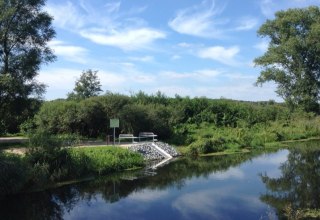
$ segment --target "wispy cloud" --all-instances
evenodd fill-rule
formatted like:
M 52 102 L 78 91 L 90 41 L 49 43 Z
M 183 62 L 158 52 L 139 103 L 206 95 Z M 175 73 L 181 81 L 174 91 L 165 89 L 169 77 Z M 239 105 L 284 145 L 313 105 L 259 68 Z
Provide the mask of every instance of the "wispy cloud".
M 133 61 L 144 62 L 152 62 L 154 61 L 154 57 L 152 56 L 143 56 L 141 57 L 129 57 L 129 59 Z
M 174 30 L 182 34 L 186 34 L 196 36 L 210 38 L 219 38 L 223 37 L 223 31 L 218 27 L 223 24 L 227 22 L 226 20 L 220 20 L 216 17 L 223 11 L 223 8 L 217 8 L 214 1 L 204 0 L 200 5 L 196 5 L 192 7 L 180 10 L 173 19 L 169 21 L 168 25 Z
M 181 59 L 181 56 L 179 55 L 173 55 L 172 57 L 171 55 L 171 60 L 177 60 Z
M 210 189 L 205 189 L 184 194 L 178 197 L 173 201 L 172 206 L 175 209 L 182 215 L 184 219 L 194 219 L 195 214 L 199 213 L 207 219 L 230 219 L 231 215 L 227 215 L 223 210 L 229 210 L 230 213 L 236 213 L 243 209 L 254 210 L 258 210 L 264 207 L 264 205 L 257 197 L 247 194 L 235 193 L 235 188 L 231 186 L 217 186 Z M 236 202 L 229 202 L 231 201 L 238 201 Z
M 53 49 L 55 55 L 62 57 L 66 60 L 74 62 L 83 64 L 87 63 L 88 60 L 87 57 L 88 50 L 85 48 L 68 44 L 64 42 L 60 41 L 52 41 L 48 43 L 49 47 Z
M 117 12 L 120 10 L 121 2 L 119 1 L 115 2 L 110 2 L 106 3 L 104 7 L 108 13 L 112 13 Z
M 217 172 L 210 174 L 209 178 L 212 179 L 222 180 L 233 179 L 244 179 L 245 175 L 243 171 L 239 168 L 230 168 L 226 171 L 223 171 Z
M 235 30 L 242 31 L 246 30 L 250 30 L 256 27 L 258 23 L 258 20 L 256 18 L 250 17 L 245 17 L 240 19 L 239 20 L 238 25 L 235 29 Z
M 195 80 L 200 80 L 204 79 L 213 78 L 221 74 L 221 72 L 216 70 L 205 69 L 203 70 L 199 70 L 192 72 L 178 73 L 180 72 L 166 71 L 161 73 L 160 75 L 166 77 L 170 79 L 182 79 L 187 78 Z
M 259 50 L 264 53 L 265 52 L 267 51 L 269 45 L 269 41 L 267 40 L 263 40 L 257 44 L 254 45 L 254 49 L 255 48 Z
M 78 29 L 82 27 L 88 22 L 87 17 L 83 14 L 80 13 L 73 3 L 72 3 L 68 1 L 63 4 L 47 4 L 45 8 L 45 9 L 48 13 L 54 17 L 53 24 L 58 27 L 61 28 L 68 29 L 71 27 L 74 29 Z
M 215 47 L 210 47 L 201 49 L 199 50 L 197 55 L 201 58 L 210 59 L 214 60 L 227 65 L 234 65 L 237 63 L 234 58 L 240 51 L 239 47 L 237 46 L 235 46 L 227 48 L 220 46 L 213 46 Z
M 124 50 L 150 49 L 151 44 L 158 39 L 162 39 L 166 37 L 165 33 L 154 29 L 146 28 L 137 28 L 139 29 L 119 30 L 114 30 L 113 33 L 102 33 L 105 31 L 94 29 L 89 29 L 81 31 L 81 36 L 90 40 L 98 44 L 118 47 Z
M 127 11 L 127 13 L 119 13 L 121 6 L 121 2 L 113 2 L 105 4 L 104 7 L 108 13 L 101 14 L 90 5 L 90 3 L 83 1 L 78 6 L 68 1 L 63 4 L 51 4 L 47 6 L 46 10 L 55 17 L 54 24 L 58 27 L 75 33 L 97 44 L 109 46 L 117 47 L 123 50 L 131 50 L 150 49 L 152 45 L 156 40 L 166 38 L 166 33 L 160 30 L 148 27 L 146 22 L 142 19 L 135 17 L 129 17 L 134 14 L 144 10 L 142 7 Z

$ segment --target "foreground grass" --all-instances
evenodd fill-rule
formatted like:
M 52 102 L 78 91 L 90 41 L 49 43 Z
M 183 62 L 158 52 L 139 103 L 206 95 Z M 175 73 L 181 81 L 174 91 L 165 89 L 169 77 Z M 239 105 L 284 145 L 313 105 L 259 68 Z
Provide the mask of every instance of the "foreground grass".
M 37 148 L 33 151 L 29 152 L 24 155 L 19 155 L 5 152 L 0 150 L 0 197 L 6 195 L 26 191 L 42 190 L 56 185 L 60 182 L 80 180 L 85 178 L 111 174 L 112 173 L 130 169 L 136 169 L 144 166 L 144 162 L 143 158 L 140 154 L 132 152 L 126 149 L 105 146 L 103 147 L 92 147 L 52 149 L 41 148 Z
M 86 168 L 90 173 L 99 174 L 97 175 L 107 174 L 111 172 L 119 171 L 129 169 L 135 169 L 144 166 L 144 162 L 143 158 L 140 154 L 132 152 L 126 149 L 108 146 L 101 146 L 93 147 L 91 146 L 89 147 L 73 148 L 69 150 L 72 160 L 78 165 Z

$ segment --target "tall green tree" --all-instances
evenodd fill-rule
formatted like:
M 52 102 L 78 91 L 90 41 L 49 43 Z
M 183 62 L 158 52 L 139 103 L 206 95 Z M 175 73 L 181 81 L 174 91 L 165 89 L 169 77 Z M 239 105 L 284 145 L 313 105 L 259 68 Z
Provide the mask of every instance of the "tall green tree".
M 99 94 L 102 90 L 100 81 L 97 75 L 98 71 L 94 71 L 90 69 L 87 70 L 82 72 L 81 76 L 80 77 L 75 83 L 75 87 L 72 92 L 68 94 L 68 99 L 83 99 L 95 96 L 98 96 Z
M 292 107 L 301 106 L 304 110 L 309 111 L 319 112 L 320 67 L 320 12 L 319 7 L 311 6 L 311 7 L 300 9 L 290 9 L 286 11 L 280 11 L 276 13 L 274 20 L 268 20 L 262 25 L 258 31 L 258 35 L 262 37 L 268 37 L 270 41 L 268 48 L 264 55 L 255 59 L 255 64 L 262 67 L 262 71 L 257 81 L 257 84 L 262 84 L 269 81 L 273 81 L 277 84 L 277 88 L 276 92 Z
M 0 115 L 2 132 L 6 129 L 14 132 L 15 128 L 11 126 L 11 122 L 16 122 L 17 118 L 21 113 L 14 111 L 20 104 L 25 103 L 30 98 L 40 97 L 44 93 L 45 89 L 44 84 L 39 83 L 35 78 L 38 74 L 41 64 L 52 62 L 55 58 L 51 49 L 47 46 L 47 42 L 55 36 L 55 32 L 52 26 L 52 17 L 42 9 L 45 4 L 45 0 L 0 0 Z M 13 111 L 17 114 L 13 116 Z

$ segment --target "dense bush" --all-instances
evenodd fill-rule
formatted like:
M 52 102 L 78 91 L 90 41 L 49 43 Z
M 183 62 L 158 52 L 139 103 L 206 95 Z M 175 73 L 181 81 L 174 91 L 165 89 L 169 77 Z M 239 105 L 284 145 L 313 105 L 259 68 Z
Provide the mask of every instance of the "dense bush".
M 284 105 L 273 102 L 246 102 L 223 99 L 193 98 L 176 96 L 175 98 L 170 98 L 159 92 L 153 96 L 140 92 L 130 96 L 108 93 L 102 96 L 85 99 L 77 102 L 64 100 L 53 101 L 44 103 L 33 122 L 38 129 L 47 131 L 54 134 L 63 134 L 68 133 L 91 137 L 104 137 L 112 132 L 109 126 L 109 118 L 120 118 L 120 128 L 116 130 L 116 137 L 120 133 L 132 133 L 136 135 L 143 131 L 150 131 L 156 133 L 161 139 L 177 145 L 195 145 L 199 147 L 199 152 L 214 152 L 228 148 L 261 147 L 266 143 L 319 136 L 318 116 L 300 111 L 292 112 Z M 223 139 L 224 143 L 206 144 L 210 138 L 216 142 Z

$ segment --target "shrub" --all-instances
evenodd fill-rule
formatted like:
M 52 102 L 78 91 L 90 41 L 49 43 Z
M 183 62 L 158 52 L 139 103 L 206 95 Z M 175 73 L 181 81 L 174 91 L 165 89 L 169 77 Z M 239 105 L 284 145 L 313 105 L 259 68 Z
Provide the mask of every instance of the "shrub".
M 195 145 L 191 145 L 188 147 L 187 154 L 189 156 L 194 157 L 199 155 L 198 149 Z
M 22 157 L 12 154 L 8 154 L 0 152 L 0 196 L 4 196 L 3 195 L 15 193 L 22 190 L 28 179 L 29 167 L 28 165 Z

